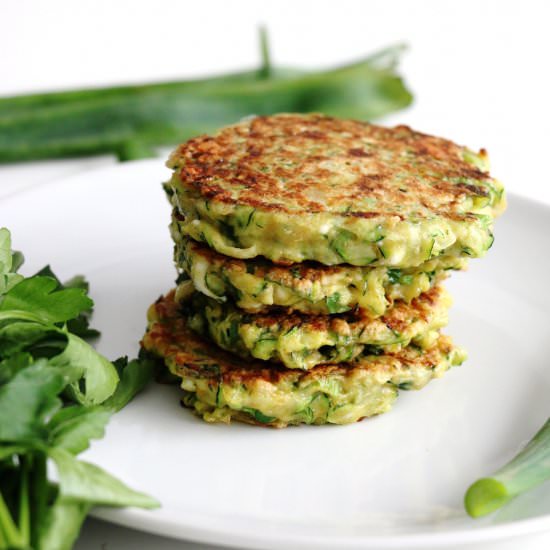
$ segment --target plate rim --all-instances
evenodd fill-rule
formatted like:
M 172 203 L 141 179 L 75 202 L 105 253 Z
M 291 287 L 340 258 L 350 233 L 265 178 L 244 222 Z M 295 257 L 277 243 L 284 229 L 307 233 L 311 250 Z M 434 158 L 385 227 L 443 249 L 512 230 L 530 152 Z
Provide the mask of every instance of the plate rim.
M 154 513 L 136 509 L 109 509 L 98 507 L 91 511 L 90 516 L 111 523 L 170 538 L 238 548 L 255 549 L 263 548 L 272 549 L 291 547 L 304 550 L 314 548 L 331 549 L 337 548 L 353 550 L 396 550 L 400 549 L 415 550 L 430 548 L 444 548 L 464 544 L 488 543 L 525 536 L 539 534 L 550 531 L 550 514 L 533 518 L 523 519 L 497 525 L 484 526 L 470 531 L 452 530 L 441 532 L 423 532 L 411 534 L 366 536 L 332 535 L 317 535 L 309 533 L 301 535 L 279 533 L 259 536 L 242 530 L 230 531 L 213 527 L 206 528 L 202 525 L 198 526 L 192 522 L 185 526 L 186 534 L 177 532 L 182 528 L 183 524 L 164 519 L 154 519 Z
M 216 527 L 205 514 L 190 516 L 198 525 L 192 521 L 175 522 L 170 519 L 156 517 L 156 513 L 133 508 L 113 509 L 98 507 L 90 511 L 90 516 L 114 524 L 178 540 L 188 540 L 210 544 L 248 548 L 278 548 L 290 544 L 296 548 L 333 548 L 337 545 L 342 548 L 353 549 L 391 549 L 404 548 L 413 549 L 443 547 L 460 544 L 472 544 L 486 542 L 494 542 L 505 539 L 550 532 L 550 514 L 506 522 L 496 525 L 487 525 L 471 530 L 453 529 L 442 532 L 424 531 L 410 534 L 359 536 L 306 533 L 301 534 L 264 532 L 260 533 L 251 529 L 227 529 Z M 130 172 L 138 168 L 157 168 L 159 172 L 159 181 L 161 181 L 161 171 L 164 166 L 160 158 L 155 158 L 110 165 L 65 175 L 41 184 L 29 186 L 0 198 L 0 203 L 5 205 L 44 190 L 71 184 L 72 181 L 97 177 L 104 173 L 126 171 Z M 550 203 L 510 192 L 506 192 L 508 202 L 528 208 L 544 209 L 550 215 Z

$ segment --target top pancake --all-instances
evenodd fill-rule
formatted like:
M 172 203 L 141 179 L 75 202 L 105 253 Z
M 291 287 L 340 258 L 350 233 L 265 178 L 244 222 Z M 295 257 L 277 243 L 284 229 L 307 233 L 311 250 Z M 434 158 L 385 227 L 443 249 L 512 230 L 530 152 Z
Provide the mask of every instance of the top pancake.
M 359 121 L 345 120 L 319 115 L 283 114 L 254 118 L 223 129 L 213 136 L 200 136 L 181 145 L 172 155 L 168 164 L 176 171 L 168 186 L 177 213 L 181 216 L 180 231 L 196 240 L 205 242 L 220 252 L 233 257 L 248 258 L 261 255 L 280 264 L 313 260 L 328 264 L 413 266 L 443 253 L 458 256 L 482 256 L 492 242 L 491 226 L 494 217 L 504 206 L 502 186 L 488 174 L 486 152 L 476 153 L 443 139 L 416 132 L 405 126 L 386 128 Z

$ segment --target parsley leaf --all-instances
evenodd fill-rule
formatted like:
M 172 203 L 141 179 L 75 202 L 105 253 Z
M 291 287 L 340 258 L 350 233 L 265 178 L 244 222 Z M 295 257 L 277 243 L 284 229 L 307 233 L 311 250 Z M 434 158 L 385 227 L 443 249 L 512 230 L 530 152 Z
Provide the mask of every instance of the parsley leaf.
M 44 441 L 47 435 L 46 420 L 60 408 L 62 404 L 61 400 L 58 396 L 65 386 L 66 382 L 63 371 L 49 365 L 46 360 L 42 359 L 30 366 L 17 372 L 10 381 L 0 387 L 0 441 L 10 443 L 25 443 L 35 440 Z
M 83 501 L 93 502 L 99 505 L 112 506 L 138 506 L 146 508 L 158 507 L 158 502 L 152 498 L 142 493 L 133 490 L 97 466 L 77 459 L 70 453 L 63 449 L 55 447 L 48 450 L 48 456 L 53 459 L 58 472 L 60 491 L 66 498 Z
M 65 407 L 57 412 L 52 418 L 48 424 L 49 434 L 49 442 L 52 446 L 63 449 L 75 455 L 85 450 L 89 447 L 91 439 L 99 439 L 103 437 L 106 425 L 111 416 L 111 412 L 103 407 L 87 407 L 74 405 Z
M 125 358 L 112 363 L 84 340 L 99 335 L 89 325 L 93 302 L 88 296 L 88 282 L 80 275 L 62 284 L 48 265 L 34 276 L 26 278 L 15 272 L 22 260 L 22 255 L 11 250 L 11 238 L 7 229 L 0 229 L 0 549 L 70 550 L 91 507 L 97 505 L 153 507 L 159 505 L 154 499 L 131 489 L 98 467 L 78 459 L 76 455 L 89 447 L 91 439 L 102 438 L 107 422 L 113 413 L 126 405 L 151 380 L 152 362 L 145 358 L 129 361 Z M 53 461 L 58 471 L 59 482 L 55 483 L 48 478 L 47 461 Z
M 115 412 L 121 409 L 129 403 L 137 393 L 139 393 L 148 383 L 152 379 L 155 364 L 154 360 L 145 357 L 130 361 L 126 357 L 118 359 L 113 363 L 119 373 L 120 381 L 114 394 L 101 405 L 105 408 Z
M 71 368 L 79 371 L 82 375 L 76 380 L 71 382 L 67 389 L 68 393 L 76 402 L 90 406 L 102 403 L 113 394 L 119 381 L 119 377 L 113 364 L 83 340 L 77 336 L 70 333 L 66 333 L 68 341 L 67 345 L 63 352 L 50 359 L 50 364 L 55 366 Z
M 0 305 L 0 311 L 14 310 L 31 312 L 41 320 L 48 323 L 63 323 L 92 308 L 93 302 L 86 294 L 86 290 L 79 288 L 72 288 L 57 290 L 59 285 L 56 280 L 50 277 L 35 276 L 21 281 L 10 289 L 5 295 Z

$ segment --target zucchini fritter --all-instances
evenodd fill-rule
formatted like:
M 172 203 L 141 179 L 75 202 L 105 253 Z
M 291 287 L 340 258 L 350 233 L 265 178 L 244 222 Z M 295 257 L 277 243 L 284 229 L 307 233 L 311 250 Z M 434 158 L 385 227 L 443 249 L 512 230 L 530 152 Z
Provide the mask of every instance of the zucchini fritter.
M 246 362 L 213 346 L 188 328 L 188 322 L 175 300 L 173 290 L 150 307 L 148 314 L 148 329 L 142 341 L 144 349 L 160 357 L 172 373 L 180 378 L 184 394 L 183 403 L 209 422 L 229 422 L 233 419 L 250 423 L 281 427 L 291 424 L 345 424 L 388 411 L 398 394 L 398 389 L 420 389 L 432 379 L 439 377 L 452 366 L 461 364 L 465 357 L 464 351 L 454 347 L 448 337 L 441 335 L 430 348 L 425 350 L 412 346 L 379 355 L 362 355 L 347 363 L 318 366 L 307 372 L 252 360 Z
M 276 306 L 308 314 L 335 314 L 357 309 L 364 315 L 374 317 L 382 316 L 396 300 L 410 301 L 443 281 L 450 270 L 466 270 L 468 259 L 443 256 L 422 264 L 416 268 L 404 269 L 380 267 L 374 268 L 345 265 L 329 266 L 307 262 L 290 266 L 278 266 L 260 258 L 249 260 L 239 260 L 222 255 L 191 239 L 185 238 L 175 245 L 175 261 L 178 268 L 190 278 L 198 291 L 220 302 L 232 301 L 236 306 L 250 313 L 266 312 Z
M 273 311 L 268 313 L 248 314 L 228 303 L 221 304 L 197 292 L 188 297 L 187 293 L 179 296 L 191 329 L 211 339 L 218 346 L 246 359 L 253 358 L 284 364 L 287 368 L 310 369 L 320 364 L 348 361 L 359 355 L 367 347 L 372 354 L 379 354 L 390 349 L 394 351 L 408 345 L 412 340 L 418 347 L 428 348 L 438 336 L 437 331 L 447 323 L 451 300 L 449 294 L 441 287 L 435 287 L 410 302 L 397 302 L 383 317 L 371 318 L 351 313 L 336 315 L 319 315 L 289 314 L 285 311 Z
M 492 223 L 505 205 L 502 185 L 488 174 L 487 156 L 483 150 L 477 153 L 446 140 L 416 132 L 405 126 L 386 128 L 359 121 L 337 119 L 322 115 L 281 114 L 253 118 L 223 129 L 213 136 L 200 136 L 179 146 L 167 163 L 175 172 L 166 187 L 176 212 L 173 231 L 205 243 L 222 254 L 243 259 L 262 256 L 276 263 L 286 264 L 311 260 L 330 265 L 345 263 L 360 266 L 414 267 L 439 256 L 482 257 L 493 242 Z

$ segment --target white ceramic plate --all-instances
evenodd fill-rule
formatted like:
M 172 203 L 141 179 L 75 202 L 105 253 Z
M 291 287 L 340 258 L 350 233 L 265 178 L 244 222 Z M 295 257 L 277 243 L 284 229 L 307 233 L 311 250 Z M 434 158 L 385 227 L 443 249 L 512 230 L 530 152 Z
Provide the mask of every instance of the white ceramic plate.
M 420 392 L 402 392 L 392 412 L 351 426 L 302 427 L 276 430 L 240 425 L 207 425 L 179 406 L 179 389 L 154 385 L 111 421 L 105 438 L 95 444 L 87 456 L 133 486 L 156 496 L 164 506 L 155 511 L 96 509 L 95 514 L 103 519 L 163 535 L 252 548 L 431 548 L 506 538 L 550 529 L 550 492 L 547 484 L 515 501 L 492 516 L 475 522 L 465 515 L 461 502 L 468 484 L 510 459 L 550 415 L 550 294 L 548 290 L 550 209 L 513 196 L 507 214 L 497 224 L 495 246 L 484 260 L 473 261 L 469 272 L 454 275 L 448 286 L 456 297 L 448 332 L 469 351 L 469 360 Z M 104 332 L 99 347 L 111 359 L 123 354 L 135 356 L 144 327 L 146 307 L 172 284 L 174 278 L 168 229 L 169 208 L 159 184 L 167 175 L 160 161 L 143 161 L 95 171 L 30 190 L 0 202 L 0 223 L 12 229 L 14 246 L 26 252 L 28 274 L 48 262 L 65 278 L 81 272 L 88 276 L 96 304 L 95 325 Z

